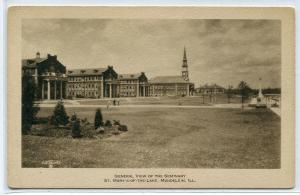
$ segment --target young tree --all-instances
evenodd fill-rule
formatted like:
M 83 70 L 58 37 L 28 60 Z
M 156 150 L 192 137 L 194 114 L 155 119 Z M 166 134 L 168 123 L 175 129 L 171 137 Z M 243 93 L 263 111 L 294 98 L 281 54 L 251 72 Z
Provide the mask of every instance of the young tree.
M 251 91 L 251 89 L 245 81 L 241 81 L 238 86 L 239 91 L 241 96 L 242 110 L 244 107 L 244 103 L 245 99 L 247 99 L 248 98 Z
M 101 109 L 97 109 L 95 115 L 94 125 L 95 129 L 100 128 L 98 127 L 103 126 L 103 118 L 102 114 Z
M 232 98 L 233 88 L 233 86 L 229 85 L 226 91 L 228 103 L 230 103 L 230 99 Z
M 78 138 L 82 137 L 81 134 L 80 119 L 76 118 L 76 120 L 72 122 L 72 137 L 74 138 Z
M 23 134 L 27 134 L 30 130 L 33 122 L 35 119 L 36 115 L 39 110 L 39 107 L 36 105 L 34 103 L 36 92 L 36 85 L 34 81 L 34 78 L 28 73 L 24 73 L 24 75 L 22 77 L 22 132 Z
M 62 101 L 59 101 L 56 106 L 54 110 L 53 114 L 51 118 L 51 124 L 52 124 L 56 126 L 63 125 L 67 125 L 69 121 L 69 117 L 68 117 L 64 107 L 64 105 Z

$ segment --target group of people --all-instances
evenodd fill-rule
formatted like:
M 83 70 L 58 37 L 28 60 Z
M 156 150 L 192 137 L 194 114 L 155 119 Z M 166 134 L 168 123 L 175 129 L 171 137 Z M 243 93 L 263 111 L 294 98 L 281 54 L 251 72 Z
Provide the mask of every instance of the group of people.
M 119 106 L 120 105 L 120 101 L 115 99 L 112 101 L 109 100 L 107 103 L 107 108 L 108 110 L 111 104 L 114 106 Z

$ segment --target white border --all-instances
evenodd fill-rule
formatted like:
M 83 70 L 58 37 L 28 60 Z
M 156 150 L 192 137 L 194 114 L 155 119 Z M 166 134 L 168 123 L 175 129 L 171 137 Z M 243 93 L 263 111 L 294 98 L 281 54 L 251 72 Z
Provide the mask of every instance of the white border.
M 122 1 L 114 0 L 107 1 L 103 0 L 0 0 L 1 15 L 0 26 L 0 37 L 1 41 L 0 48 L 0 88 L 2 92 L 0 95 L 1 102 L 0 107 L 1 116 L 0 114 L 0 193 L 6 193 L 35 192 L 42 193 L 47 192 L 64 193 L 77 192 L 75 193 L 86 192 L 138 192 L 142 193 L 147 192 L 200 192 L 209 193 L 224 192 L 228 193 L 245 192 L 300 192 L 300 179 L 299 181 L 300 174 L 299 168 L 300 158 L 300 147 L 298 142 L 300 141 L 300 134 L 298 133 L 299 127 L 300 116 L 298 116 L 299 105 L 297 99 L 296 100 L 296 180 L 295 188 L 291 189 L 209 189 L 195 189 L 191 190 L 187 189 L 174 189 L 170 190 L 166 189 L 147 189 L 141 189 L 137 190 L 133 189 L 120 190 L 98 189 L 82 189 L 78 190 L 64 189 L 19 189 L 17 190 L 8 188 L 6 182 L 6 112 L 6 101 L 7 88 L 6 84 L 7 60 L 7 49 L 6 44 L 7 36 L 6 32 L 7 28 L 7 8 L 16 5 L 30 5 L 73 6 L 89 6 L 98 5 L 138 6 L 136 5 L 143 6 L 153 5 L 162 6 L 171 6 L 175 5 L 184 6 L 243 6 L 261 6 L 266 7 L 273 6 L 285 6 L 296 7 L 296 72 L 295 70 L 296 78 L 296 97 L 300 96 L 299 95 L 300 71 L 298 68 L 298 58 L 300 55 L 298 47 L 300 40 L 297 38 L 300 33 L 300 22 L 297 20 L 299 15 L 297 11 L 300 7 L 300 1 L 294 0 L 197 0 L 173 0 L 175 1 L 167 0 L 126 0 Z

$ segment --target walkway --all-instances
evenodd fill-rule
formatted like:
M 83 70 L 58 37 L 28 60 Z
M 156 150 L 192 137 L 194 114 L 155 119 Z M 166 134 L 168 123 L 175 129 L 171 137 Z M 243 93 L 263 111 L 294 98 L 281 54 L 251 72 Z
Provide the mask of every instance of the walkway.
M 227 104 L 229 105 L 223 104 L 217 104 L 215 105 L 122 105 L 116 106 L 110 105 L 110 107 L 114 107 L 129 108 L 229 108 L 240 109 L 242 105 L 238 104 Z M 105 108 L 108 106 L 106 105 L 89 105 L 71 104 L 65 104 L 64 106 L 67 108 Z M 43 103 L 44 104 L 39 104 L 39 108 L 40 107 L 48 108 L 55 107 L 55 104 L 51 104 Z M 246 106 L 245 109 L 248 109 Z
M 271 110 L 280 117 L 281 117 L 281 109 L 278 107 L 271 107 L 270 110 Z

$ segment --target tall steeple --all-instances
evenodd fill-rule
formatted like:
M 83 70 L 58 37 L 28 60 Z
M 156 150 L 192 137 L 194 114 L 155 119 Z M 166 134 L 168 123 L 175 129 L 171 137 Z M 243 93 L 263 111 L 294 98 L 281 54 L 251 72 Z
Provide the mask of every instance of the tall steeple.
M 183 80 L 189 81 L 188 68 L 187 59 L 186 52 L 186 48 L 184 47 L 183 61 L 182 68 L 182 77 L 185 79 Z

